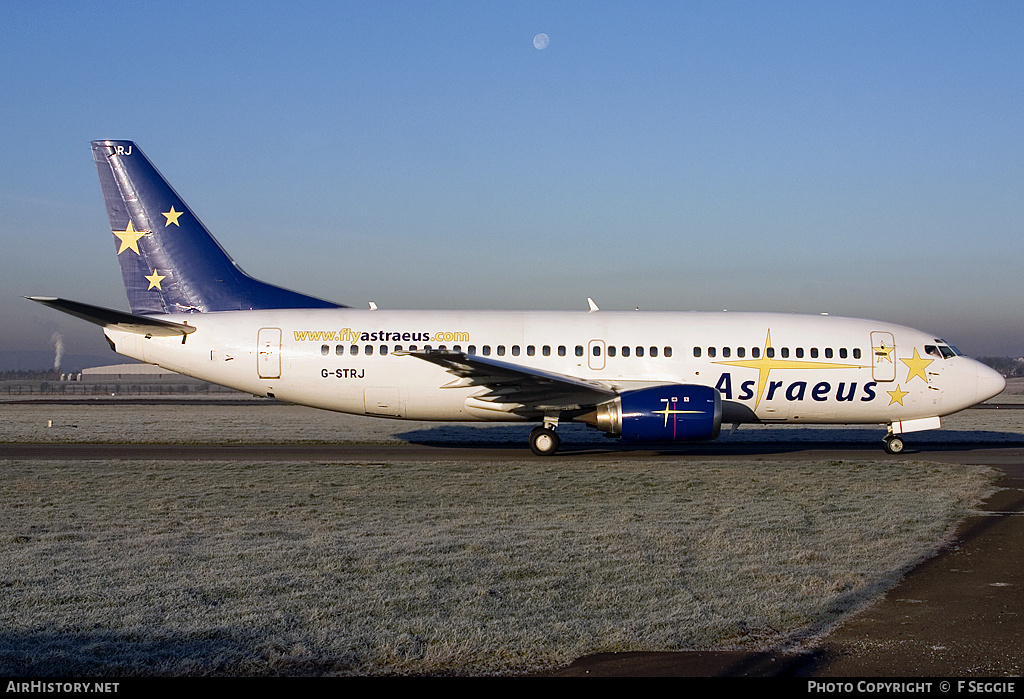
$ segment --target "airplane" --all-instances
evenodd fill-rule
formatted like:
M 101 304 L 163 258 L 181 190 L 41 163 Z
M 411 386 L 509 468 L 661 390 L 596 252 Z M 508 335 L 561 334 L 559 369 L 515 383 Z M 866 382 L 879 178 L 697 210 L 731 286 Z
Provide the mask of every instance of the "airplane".
M 559 423 L 582 422 L 626 443 L 675 443 L 717 439 L 723 425 L 758 423 L 887 425 L 882 447 L 892 455 L 905 451 L 904 434 L 940 427 L 940 418 L 994 397 L 1006 387 L 1003 376 L 930 333 L 875 320 L 787 313 L 602 311 L 593 300 L 581 311 L 442 311 L 357 309 L 258 281 L 242 271 L 133 141 L 104 139 L 91 144 L 131 311 L 126 312 L 53 297 L 25 297 L 100 326 L 114 352 L 190 376 L 279 401 L 352 414 L 407 420 L 538 423 L 528 436 L 532 452 L 545 457 L 560 448 Z

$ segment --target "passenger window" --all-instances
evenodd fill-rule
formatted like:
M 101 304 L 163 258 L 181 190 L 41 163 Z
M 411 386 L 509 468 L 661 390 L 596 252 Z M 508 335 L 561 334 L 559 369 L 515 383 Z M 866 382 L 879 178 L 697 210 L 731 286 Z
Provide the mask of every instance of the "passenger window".
M 613 345 L 609 345 L 607 349 L 607 355 L 610 357 L 615 357 L 616 355 L 616 347 Z
M 489 356 L 491 352 L 491 349 L 489 345 L 484 345 L 482 349 L 482 352 L 483 356 Z
M 635 348 L 635 356 L 639 357 L 643 357 L 644 355 L 644 348 L 640 346 L 639 346 Z
M 839 356 L 844 359 L 848 357 L 848 350 L 845 348 L 841 348 L 839 351 Z
M 723 348 L 722 349 L 722 356 L 725 358 L 729 358 L 731 355 L 731 348 L 725 347 Z
M 862 353 L 860 348 L 855 348 L 853 351 L 853 357 L 856 359 L 860 359 L 862 355 Z
M 702 351 L 701 347 L 694 346 L 693 351 L 693 356 L 696 358 L 700 358 L 702 355 Z
M 740 359 L 745 357 L 745 348 L 743 347 L 738 347 L 737 350 L 737 355 Z
M 622 356 L 625 357 L 630 357 L 631 351 L 630 347 L 628 346 L 624 346 L 621 348 Z
M 505 352 L 505 346 L 501 345 L 500 344 L 497 348 L 497 355 L 500 356 L 504 356 Z
M 467 353 L 470 355 L 475 355 L 476 353 L 476 346 L 474 345 L 469 345 L 467 349 Z
M 760 358 L 760 348 L 756 347 L 752 347 L 754 348 L 751 348 L 751 354 L 752 358 L 756 358 L 754 359 Z
M 657 357 L 658 355 L 658 348 L 655 346 L 653 346 L 649 348 L 649 356 L 653 357 Z
M 542 347 L 542 355 L 546 357 L 551 355 L 551 351 L 550 346 L 546 345 Z
M 321 348 L 321 354 L 325 356 L 329 354 L 330 350 L 329 346 L 327 345 L 322 345 Z
M 813 358 L 818 358 L 819 354 L 819 352 L 818 348 L 811 348 L 810 352 L 810 356 Z
M 833 349 L 831 348 L 826 348 L 825 351 L 825 357 L 831 359 L 833 356 Z
M 359 353 L 359 349 L 358 345 L 351 345 L 350 348 L 350 354 L 354 356 L 358 355 Z M 415 347 L 411 348 L 415 350 Z
M 664 349 L 664 355 L 667 359 L 672 357 L 672 347 L 667 345 Z
M 339 344 L 335 347 L 335 351 L 336 355 L 340 356 L 344 355 L 344 346 Z
M 577 345 L 575 348 L 575 355 L 578 357 L 582 357 L 584 354 L 584 349 L 582 345 Z
M 709 358 L 713 358 L 717 356 L 717 351 L 715 347 L 709 347 L 707 350 L 707 355 Z
M 518 345 L 514 345 L 511 352 L 513 357 L 514 356 L 519 356 L 520 352 L 520 348 Z
M 379 353 L 382 355 L 386 355 L 388 353 L 388 349 L 386 345 L 381 345 L 379 349 Z
M 595 344 L 592 349 L 593 356 L 598 357 L 596 356 L 601 356 L 601 348 L 599 344 Z
M 775 349 L 772 347 L 767 347 L 765 351 L 767 359 L 768 358 L 774 358 L 775 354 Z
M 804 349 L 802 348 L 797 348 L 795 352 L 795 356 L 798 358 L 803 358 L 804 356 Z
M 566 356 L 566 347 L 564 346 L 559 346 L 557 351 L 558 355 L 558 356 L 562 357 Z
M 785 347 L 781 349 L 781 357 L 784 358 L 788 358 L 790 353 L 789 348 Z
M 529 345 L 528 347 L 527 345 L 527 356 L 531 356 L 531 357 L 535 355 L 535 348 L 533 345 Z
M 372 355 L 373 353 L 373 347 L 370 345 L 368 345 L 364 347 L 364 354 L 367 355 Z

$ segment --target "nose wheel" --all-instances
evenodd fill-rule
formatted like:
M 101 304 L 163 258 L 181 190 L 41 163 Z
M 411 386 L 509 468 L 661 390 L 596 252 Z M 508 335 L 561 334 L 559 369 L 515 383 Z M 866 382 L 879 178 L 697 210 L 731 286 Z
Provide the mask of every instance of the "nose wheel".
M 905 444 L 902 438 L 896 435 L 890 434 L 883 439 L 883 448 L 887 453 L 895 455 L 903 453 L 905 448 Z

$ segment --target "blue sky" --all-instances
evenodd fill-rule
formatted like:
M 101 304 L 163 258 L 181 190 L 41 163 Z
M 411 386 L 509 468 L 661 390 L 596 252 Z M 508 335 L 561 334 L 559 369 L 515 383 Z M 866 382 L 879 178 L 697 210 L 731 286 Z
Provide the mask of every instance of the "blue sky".
M 294 2 L 111 2 L 45 3 L 11 0 L 0 9 L 5 28 L 0 57 L 4 104 L 0 119 L 7 142 L 0 177 L 0 349 L 48 349 L 55 329 L 63 334 L 67 353 L 108 352 L 96 328 L 20 299 L 29 294 L 57 295 L 118 308 L 127 307 L 89 147 L 90 139 L 134 139 L 245 270 L 261 279 L 347 304 L 399 308 L 585 309 L 588 295 L 604 309 L 771 310 L 865 316 L 931 330 L 973 354 L 1024 354 L 1024 246 L 1024 4 L 1017 2 Z M 531 40 L 540 31 L 550 35 L 549 47 L 538 51 Z

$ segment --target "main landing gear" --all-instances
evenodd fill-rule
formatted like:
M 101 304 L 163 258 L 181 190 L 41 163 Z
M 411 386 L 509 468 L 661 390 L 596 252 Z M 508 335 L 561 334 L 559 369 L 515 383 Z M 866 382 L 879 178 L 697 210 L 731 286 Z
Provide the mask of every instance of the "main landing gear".
M 560 439 L 556 432 L 558 421 L 558 415 L 552 416 L 545 416 L 543 425 L 535 428 L 531 431 L 529 439 L 531 449 L 535 455 L 542 456 L 552 455 L 558 450 L 560 443 Z
M 544 456 L 554 454 L 557 450 L 560 444 L 560 439 L 555 430 L 542 426 L 534 429 L 530 434 L 530 446 L 533 453 L 539 456 Z

